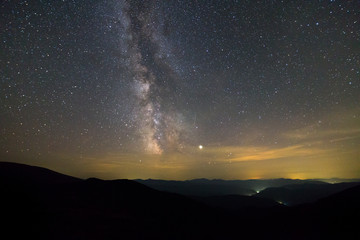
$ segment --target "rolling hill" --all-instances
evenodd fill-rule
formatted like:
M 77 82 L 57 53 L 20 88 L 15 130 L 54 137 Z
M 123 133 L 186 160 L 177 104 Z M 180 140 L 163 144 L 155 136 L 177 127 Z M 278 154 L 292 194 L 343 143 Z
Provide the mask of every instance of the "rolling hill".
M 341 239 L 359 239 L 357 228 L 357 220 L 360 216 L 360 186 L 354 186 L 340 192 L 345 185 L 334 186 L 339 192 L 313 202 L 292 207 L 286 207 L 268 199 L 252 196 L 227 195 L 207 197 L 188 197 L 173 193 L 160 191 L 131 180 L 115 180 L 109 181 L 93 178 L 82 180 L 41 168 L 11 163 L 0 163 L 0 210 L 5 221 L 1 229 L 3 234 L 12 239 L 28 238 L 45 239 L 244 239 L 326 239 L 334 237 Z M 329 184 L 318 184 L 318 187 L 297 185 L 290 185 L 285 188 L 291 191 L 316 188 L 319 192 L 320 186 L 327 188 Z M 323 190 L 328 194 L 329 190 Z

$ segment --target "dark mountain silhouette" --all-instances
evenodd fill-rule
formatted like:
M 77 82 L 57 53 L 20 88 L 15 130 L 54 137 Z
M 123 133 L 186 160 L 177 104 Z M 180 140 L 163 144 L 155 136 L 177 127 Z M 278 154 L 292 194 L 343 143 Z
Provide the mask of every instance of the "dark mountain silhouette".
M 313 202 L 321 198 L 323 198 L 352 187 L 360 184 L 359 182 L 349 182 L 347 183 L 328 184 L 326 183 L 308 183 L 287 185 L 282 187 L 274 188 L 267 188 L 254 196 L 271 199 L 280 203 L 291 206 L 306 203 Z
M 352 187 L 338 193 L 334 194 L 330 196 L 317 201 L 315 205 L 322 206 L 330 206 L 328 207 L 335 206 L 340 206 L 340 205 L 346 208 L 353 208 L 358 206 L 360 202 L 360 186 L 358 183 L 357 186 Z
M 207 222 L 217 222 L 217 212 L 209 210 L 207 206 L 191 199 L 177 194 L 163 192 L 152 189 L 134 181 L 128 180 L 120 180 L 106 181 L 94 178 L 82 180 L 63 175 L 46 169 L 19 164 L 3 163 L 0 166 L 1 209 L 2 215 L 8 221 L 4 227 L 13 238 L 32 237 L 44 239 L 69 239 L 69 235 L 74 239 L 98 239 L 127 238 L 142 239 L 151 237 L 155 239 L 176 239 L 178 235 L 182 238 L 196 238 L 196 234 L 201 233 L 200 229 L 204 229 Z M 24 231 L 17 231 L 20 227 Z
M 232 194 L 245 195 L 251 195 L 256 193 L 254 190 L 235 184 L 232 182 L 227 182 L 220 180 L 206 180 L 200 179 L 202 180 L 180 181 L 176 181 L 154 180 L 135 180 L 138 182 L 150 187 L 158 190 L 176 193 L 184 195 L 195 196 L 203 196 L 226 195 Z
M 290 207 L 279 205 L 270 200 L 260 198 L 253 196 L 231 196 L 197 197 L 193 198 L 156 190 L 134 181 L 128 180 L 115 180 L 109 181 L 93 178 L 85 180 L 74 178 L 45 169 L 18 164 L 0 163 L 0 210 L 5 224 L 2 224 L 2 235 L 10 239 L 157 239 L 331 239 L 335 237 L 339 239 L 359 239 L 357 224 L 359 217 L 360 187 L 356 186 L 311 203 Z M 288 187 L 288 189 L 302 189 L 301 185 Z
M 278 215 L 278 219 L 288 219 L 282 227 L 287 230 L 279 234 L 283 238 L 287 235 L 297 232 L 298 233 L 297 237 L 292 239 L 360 239 L 360 233 L 358 230 L 358 220 L 360 216 L 360 186 L 355 186 L 322 199 L 320 199 L 314 203 L 299 205 L 292 208 L 288 208 L 289 210 Z M 299 231 L 299 226 L 301 227 L 301 231 Z
M 263 208 L 279 206 L 280 204 L 277 202 L 270 199 L 261 198 L 252 196 L 230 195 L 225 195 L 221 196 L 201 197 L 193 197 L 193 199 L 195 199 L 199 201 L 204 203 L 209 206 L 220 208 L 231 210 L 242 210 L 245 208 Z
M 2 182 L 7 181 L 13 183 L 25 184 L 30 185 L 41 185 L 52 184 L 69 183 L 73 182 L 80 181 L 80 179 L 62 174 L 56 172 L 45 168 L 16 163 L 8 162 L 0 162 L 0 181 Z

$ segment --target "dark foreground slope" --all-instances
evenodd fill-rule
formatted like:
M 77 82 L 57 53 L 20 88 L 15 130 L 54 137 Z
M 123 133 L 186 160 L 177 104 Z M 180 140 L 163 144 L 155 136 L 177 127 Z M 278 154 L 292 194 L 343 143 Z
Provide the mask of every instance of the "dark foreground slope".
M 270 199 L 256 197 L 254 196 L 229 195 L 224 195 L 220 196 L 198 197 L 192 197 L 192 198 L 205 204 L 216 208 L 220 208 L 233 211 L 238 211 L 250 208 L 262 208 L 279 207 L 280 205 L 279 203 Z
M 307 203 L 315 202 L 315 201 L 329 196 L 353 187 L 360 185 L 360 182 L 348 182 L 332 184 L 326 183 L 312 183 L 304 182 L 306 183 L 286 185 L 281 187 L 271 187 L 266 189 L 255 195 L 258 197 L 270 199 L 284 204 L 290 206 Z
M 356 187 L 311 204 L 290 208 L 271 204 L 267 207 L 261 200 L 250 208 L 242 209 L 220 209 L 180 195 L 158 191 L 133 181 L 125 180 L 105 181 L 98 179 L 79 180 L 44 169 L 34 168 L 26 165 L 10 164 L 12 169 L 10 175 L 9 164 L 0 163 L 0 187 L 1 195 L 0 210 L 5 223 L 1 227 L 2 235 L 10 234 L 9 239 L 148 239 L 305 239 L 325 239 L 332 236 L 343 236 L 339 239 L 357 239 L 358 235 L 356 228 L 357 222 L 351 219 L 359 219 L 360 215 L 358 206 L 360 189 Z M 232 204 L 241 203 L 244 199 L 236 197 L 232 197 L 225 199 L 216 199 L 215 202 L 224 201 Z M 256 204 L 260 204 L 262 208 L 257 208 Z M 246 198 L 247 203 L 252 198 Z
M 11 184 L 30 185 L 43 186 L 49 184 L 53 184 L 70 183 L 80 181 L 80 179 L 66 175 L 58 173 L 54 171 L 45 168 L 14 163 L 8 162 L 0 162 L 0 180 L 3 184 L 5 182 Z
M 281 238 L 285 239 L 288 235 L 296 235 L 296 237 L 291 239 L 360 239 L 360 232 L 358 231 L 360 212 L 360 186 L 356 186 L 330 196 L 326 198 L 321 199 L 314 203 L 310 204 L 300 205 L 292 208 L 288 208 L 288 211 L 281 213 L 278 218 L 289 219 L 282 223 L 282 227 L 287 230 L 280 233 Z
M 147 187 L 134 181 L 124 180 L 105 181 L 98 179 L 79 180 L 47 170 L 18 164 L 6 163 L 0 163 L 0 175 L 1 207 L 2 217 L 7 220 L 3 228 L 15 238 L 30 237 L 46 239 L 141 239 L 146 238 L 163 239 L 190 238 L 195 237 L 201 227 L 205 227 L 203 220 L 211 218 L 216 222 L 216 216 L 211 213 L 212 216 L 205 216 L 211 212 L 205 205 L 176 194 L 164 193 Z M 16 172 L 15 168 L 19 168 L 19 172 Z M 59 177 L 65 177 L 59 181 Z M 11 174 L 8 173 L 11 167 Z

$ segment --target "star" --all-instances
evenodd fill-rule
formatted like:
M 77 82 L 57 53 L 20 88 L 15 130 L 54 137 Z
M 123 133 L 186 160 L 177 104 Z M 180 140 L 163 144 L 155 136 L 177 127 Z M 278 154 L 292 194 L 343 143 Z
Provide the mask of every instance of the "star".
M 196 178 L 202 163 L 210 162 L 214 168 L 203 175 L 209 178 L 217 176 L 224 178 L 281 177 L 339 177 L 360 178 L 358 156 L 360 122 L 354 116 L 360 116 L 360 51 L 356 43 L 360 42 L 359 17 L 360 6 L 353 1 L 290 1 L 285 5 L 280 1 L 194 1 L 190 4 L 183 0 L 173 1 L 90 0 L 86 1 L 36 1 L 30 6 L 26 0 L 16 1 L 3 1 L 1 22 L 0 69 L 1 74 L 0 101 L 0 159 L 41 162 L 44 166 L 68 169 L 82 176 L 95 170 L 85 169 L 96 165 L 101 173 L 114 172 L 113 176 L 136 178 Z M 220 161 L 233 162 L 231 170 L 225 171 L 222 164 L 212 164 Z M 85 159 L 93 159 L 83 168 L 78 167 Z M 261 166 L 253 164 L 252 160 L 262 160 Z M 137 169 L 142 158 L 142 170 Z M 114 167 L 105 169 L 111 163 Z

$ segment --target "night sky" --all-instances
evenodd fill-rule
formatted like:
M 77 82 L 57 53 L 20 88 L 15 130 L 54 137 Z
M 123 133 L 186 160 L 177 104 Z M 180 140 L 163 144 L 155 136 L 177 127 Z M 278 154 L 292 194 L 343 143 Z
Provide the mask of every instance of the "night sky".
M 321 0 L 307 1 L 264 0 L 198 1 L 54 0 L 31 1 L 1 0 L 0 43 L 0 157 L 2 161 L 11 161 L 41 166 L 79 177 L 180 179 L 207 178 L 235 179 L 264 178 L 360 178 L 360 1 Z

